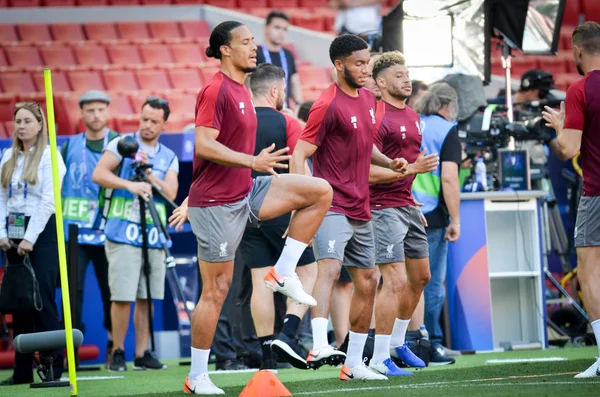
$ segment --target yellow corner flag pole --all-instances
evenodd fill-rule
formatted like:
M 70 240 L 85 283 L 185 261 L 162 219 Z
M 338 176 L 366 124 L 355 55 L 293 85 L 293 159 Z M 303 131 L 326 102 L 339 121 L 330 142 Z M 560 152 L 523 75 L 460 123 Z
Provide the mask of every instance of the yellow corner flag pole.
M 71 387 L 71 396 L 78 396 L 75 364 L 73 334 L 72 328 L 71 309 L 67 272 L 66 257 L 62 211 L 61 186 L 58 165 L 58 152 L 56 134 L 54 111 L 52 83 L 50 69 L 44 69 L 44 79 L 46 99 L 48 130 L 51 149 L 51 158 L 55 205 L 57 238 L 60 269 L 60 277 L 62 293 L 63 312 L 66 335 L 66 342 L 68 362 L 69 376 Z

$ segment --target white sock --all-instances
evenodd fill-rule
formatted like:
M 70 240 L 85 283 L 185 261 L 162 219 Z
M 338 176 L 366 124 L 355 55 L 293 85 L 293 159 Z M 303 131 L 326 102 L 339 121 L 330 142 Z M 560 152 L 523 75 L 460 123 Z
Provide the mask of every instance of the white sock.
M 301 256 L 307 247 L 307 244 L 293 239 L 291 237 L 287 237 L 285 245 L 283 250 L 277 262 L 274 267 L 277 274 L 284 277 L 291 276 L 295 271 L 296 266 Z
M 311 322 L 313 338 L 313 349 L 316 350 L 328 346 L 327 332 L 328 324 L 329 320 L 326 318 L 319 317 L 311 319 Z
M 599 353 L 599 358 L 600 356 L 600 319 L 598 320 L 596 320 L 591 323 L 594 334 L 598 345 Z
M 382 364 L 386 359 L 390 358 L 390 345 L 391 335 L 377 335 L 376 333 L 375 337 L 373 357 L 371 361 L 376 364 Z
M 210 353 L 210 349 L 206 350 L 198 349 L 191 347 L 191 366 L 189 375 L 189 379 L 192 380 L 196 378 L 197 376 L 208 373 L 208 362 Z
M 394 324 L 391 337 L 390 346 L 395 347 L 401 346 L 405 343 L 405 339 L 406 333 L 411 319 L 406 320 L 402 320 L 396 317 Z
M 367 333 L 355 333 L 351 331 L 349 333 L 349 340 L 345 363 L 346 367 L 353 368 L 363 362 L 363 352 L 364 348 L 368 335 Z

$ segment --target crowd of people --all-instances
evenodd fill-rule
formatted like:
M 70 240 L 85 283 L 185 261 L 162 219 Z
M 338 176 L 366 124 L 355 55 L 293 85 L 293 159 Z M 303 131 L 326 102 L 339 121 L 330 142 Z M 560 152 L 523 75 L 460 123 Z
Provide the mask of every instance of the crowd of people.
M 124 342 L 133 301 L 136 341 L 133 369 L 166 369 L 149 349 L 148 285 L 153 299 L 163 299 L 166 269 L 157 227 L 149 219 L 146 231 L 151 275 L 147 283 L 143 269 L 140 200 L 154 200 L 162 222 L 179 230 L 188 220 L 196 237 L 202 292 L 192 316 L 191 368 L 183 389 L 188 394 L 217 395 L 225 393 L 208 378 L 208 362 L 232 283 L 241 283 L 260 348 L 259 367 L 272 370 L 285 363 L 302 370 L 341 365 L 340 380 L 384 380 L 394 376 L 413 376 L 405 367 L 452 364 L 457 353 L 445 347 L 441 324 L 448 243 L 460 239 L 460 169 L 463 159 L 457 128 L 458 94 L 449 84 L 412 81 L 403 54 L 397 51 L 371 55 L 368 42 L 348 31 L 332 41 L 329 51 L 334 81 L 314 103 L 303 103 L 292 55 L 281 47 L 288 20 L 285 14 L 274 13 L 266 20 L 266 44 L 257 47 L 251 30 L 237 21 L 222 22 L 213 29 L 205 55 L 220 60 L 220 69 L 197 95 L 193 179 L 187 197 L 168 219 L 164 201 L 153 195 L 153 185 L 172 201 L 178 195 L 179 162 L 175 152 L 158 142 L 170 112 L 168 100 L 148 96 L 141 109 L 139 130 L 131 135 L 139 144 L 137 162 L 153 164 L 145 172 L 147 182 L 133 182 L 132 160 L 118 151 L 118 134 L 106 128 L 110 99 L 104 92 L 89 91 L 79 100 L 86 131 L 70 138 L 61 149 L 59 165 L 65 224 L 77 223 L 79 245 L 78 300 L 84 299 L 83 282 L 87 265 L 92 260 L 101 291 L 108 339 L 106 367 L 111 371 L 127 370 Z M 54 298 L 58 266 L 51 170 L 46 121 L 38 103 L 21 103 L 16 106 L 13 146 L 2 156 L 0 198 L 0 245 L 10 263 L 29 258 L 39 284 L 43 309 L 30 308 L 13 316 L 13 335 L 61 328 Z M 596 339 L 600 340 L 599 294 L 600 215 L 599 125 L 597 88 L 600 84 L 600 25 L 591 22 L 580 25 L 573 34 L 574 58 L 583 79 L 568 90 L 566 105 L 559 112 L 548 107 L 542 116 L 556 133 L 551 146 L 566 159 L 581 153 L 586 180 L 574 238 L 578 248 L 579 278 Z M 14 374 L 2 385 L 32 383 L 32 355 L 17 354 Z M 305 319 L 310 317 L 311 346 L 307 354 L 297 339 Z M 600 359 L 576 377 L 600 376 Z M 56 356 L 54 374 L 62 373 L 62 352 L 42 352 Z M 330 321 L 335 332 L 335 344 L 328 335 Z M 292 102 L 297 108 L 293 117 L 286 108 Z

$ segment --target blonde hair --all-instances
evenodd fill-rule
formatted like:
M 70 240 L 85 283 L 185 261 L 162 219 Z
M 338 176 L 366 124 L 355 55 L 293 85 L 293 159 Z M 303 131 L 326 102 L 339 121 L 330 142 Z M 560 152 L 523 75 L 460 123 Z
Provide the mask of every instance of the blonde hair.
M 419 114 L 426 116 L 432 115 L 438 113 L 444 106 L 451 105 L 453 114 L 458 112 L 458 96 L 455 90 L 451 86 L 446 83 L 435 83 L 429 87 L 429 90 L 423 94 L 415 104 L 414 109 Z M 454 120 L 457 117 L 453 117 Z
M 12 151 L 11 157 L 7 162 L 3 164 L 0 176 L 0 182 L 5 189 L 11 182 L 12 176 L 16 167 L 18 155 L 24 153 L 26 162 L 23 168 L 24 169 L 22 177 L 23 181 L 34 186 L 38 180 L 38 168 L 48 140 L 47 125 L 45 118 L 39 104 L 35 102 L 16 103 L 16 108 L 13 114 L 13 119 L 15 118 L 18 110 L 25 109 L 32 113 L 38 122 L 42 123 L 42 127 L 37 136 L 34 149 L 32 153 L 25 153 L 23 143 L 18 137 L 13 136 Z
M 406 66 L 405 56 L 399 51 L 390 51 L 382 54 L 380 56 L 375 62 L 373 66 L 373 78 L 376 79 L 381 72 L 390 67 L 395 65 L 399 65 Z

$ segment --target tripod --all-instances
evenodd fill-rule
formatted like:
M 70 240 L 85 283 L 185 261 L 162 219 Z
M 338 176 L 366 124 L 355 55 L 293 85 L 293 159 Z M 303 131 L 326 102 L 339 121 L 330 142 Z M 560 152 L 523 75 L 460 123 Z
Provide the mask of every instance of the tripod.
M 146 206 L 158 233 L 158 238 L 165 253 L 165 263 L 167 271 L 167 277 L 170 287 L 175 289 L 176 296 L 181 302 L 184 310 L 191 324 L 191 313 L 187 306 L 185 296 L 177 275 L 175 259 L 171 254 L 170 249 L 172 243 L 165 227 L 160 219 L 155 203 L 151 200 L 146 201 L 146 197 L 139 197 L 140 207 L 140 222 L 142 237 L 142 250 L 143 270 L 145 277 L 147 293 L 149 328 L 152 351 L 155 351 L 154 328 L 153 330 L 152 302 L 150 284 L 150 275 L 151 271 L 149 259 L 148 244 L 148 238 L 146 214 Z M 135 175 L 130 179 L 135 182 L 144 182 L 151 185 L 153 194 L 163 200 L 171 210 L 175 210 L 178 206 L 164 195 L 159 187 L 150 182 L 144 170 L 151 168 L 152 164 L 143 164 L 135 161 L 131 166 L 135 171 Z

